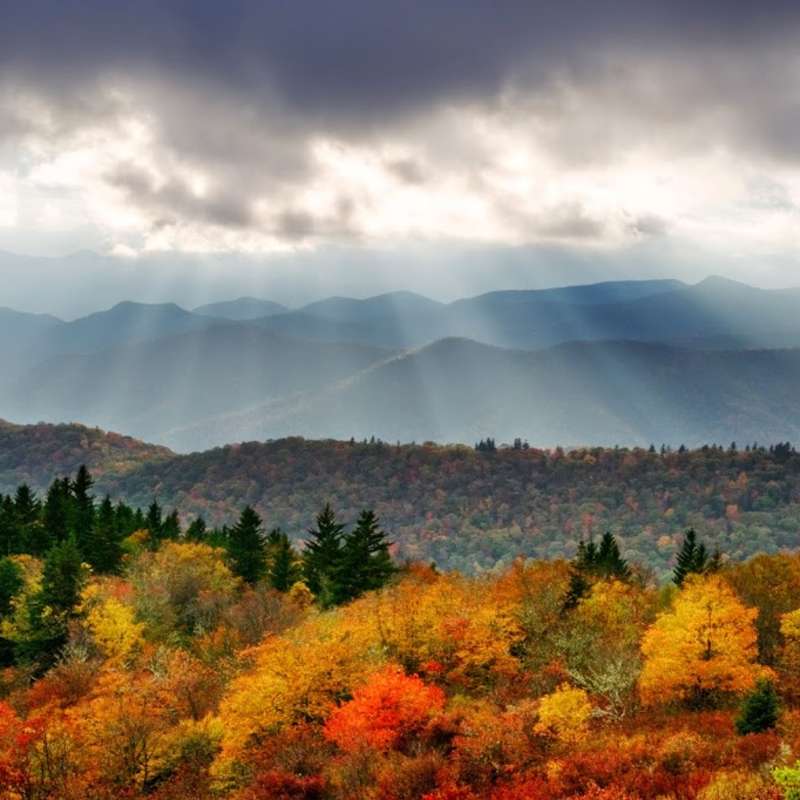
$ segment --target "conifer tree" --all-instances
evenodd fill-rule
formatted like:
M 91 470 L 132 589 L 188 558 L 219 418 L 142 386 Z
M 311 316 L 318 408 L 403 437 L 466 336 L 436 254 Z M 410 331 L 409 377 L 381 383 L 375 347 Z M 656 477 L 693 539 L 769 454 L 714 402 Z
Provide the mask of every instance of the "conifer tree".
M 20 545 L 13 498 L 0 495 L 0 552 L 4 555 L 14 554 L 20 552 Z
M 90 491 L 93 485 L 93 479 L 84 464 L 79 469 L 71 486 L 72 497 L 74 501 L 72 511 L 72 530 L 75 535 L 77 544 L 82 553 L 87 554 L 91 543 L 95 512 L 94 501 Z
M 337 593 L 337 581 L 342 553 L 342 541 L 344 526 L 336 522 L 335 514 L 329 503 L 316 518 L 316 528 L 308 531 L 310 537 L 306 543 L 303 559 L 303 570 L 306 584 L 324 608 L 336 603 Z
M 11 609 L 11 601 L 21 590 L 24 586 L 24 582 L 21 569 L 14 561 L 7 557 L 5 557 L 0 560 L 0 617 L 7 615 Z
M 680 587 L 683 583 L 687 575 L 694 573 L 702 574 L 707 571 L 708 563 L 708 554 L 704 545 L 697 542 L 697 537 L 694 529 L 689 529 L 684 538 L 681 548 L 676 557 L 676 564 L 673 570 L 673 582 Z M 712 563 L 717 569 L 720 559 L 720 555 L 716 552 Z
M 165 540 L 176 540 L 180 538 L 181 532 L 181 527 L 178 512 L 175 508 L 164 520 L 161 529 L 161 538 Z
M 148 511 L 145 520 L 145 527 L 149 532 L 152 547 L 156 547 L 162 536 L 163 521 L 162 510 L 155 497 L 148 508 Z
M 302 572 L 299 558 L 286 533 L 276 527 L 267 536 L 267 570 L 266 575 L 267 583 L 274 589 L 281 592 L 288 592 L 294 584 L 302 578 Z
M 114 573 L 119 567 L 122 556 L 121 538 L 117 524 L 118 517 L 110 498 L 107 494 L 98 510 L 89 550 L 86 554 L 87 560 L 97 572 L 106 573 Z
M 27 610 L 29 629 L 24 637 L 16 642 L 15 652 L 18 660 L 34 662 L 41 670 L 51 666 L 67 639 L 69 621 L 74 615 L 86 577 L 79 549 L 74 534 L 67 539 L 53 546 L 47 554 L 43 567 L 41 589 L 28 600 Z
M 199 516 L 190 523 L 186 531 L 185 538 L 192 541 L 201 542 L 205 541 L 207 534 L 207 527 L 203 516 Z
M 54 480 L 47 492 L 44 507 L 44 525 L 53 543 L 64 541 L 68 537 L 71 513 L 71 495 L 70 482 L 68 478 Z
M 242 512 L 237 523 L 228 533 L 227 548 L 232 570 L 250 584 L 254 584 L 263 577 L 266 571 L 265 549 L 261 518 L 252 507 L 246 506 Z
M 740 714 L 736 721 L 736 730 L 741 735 L 764 732 L 776 728 L 780 711 L 778 695 L 774 685 L 770 680 L 763 679 L 758 681 L 755 688 L 745 699 L 741 707 Z
M 345 536 L 336 582 L 337 602 L 345 602 L 353 599 L 368 591 L 377 589 L 385 585 L 396 570 L 389 553 L 389 545 L 384 532 L 380 529 L 377 517 L 372 510 L 364 510 L 360 515 L 353 530 Z

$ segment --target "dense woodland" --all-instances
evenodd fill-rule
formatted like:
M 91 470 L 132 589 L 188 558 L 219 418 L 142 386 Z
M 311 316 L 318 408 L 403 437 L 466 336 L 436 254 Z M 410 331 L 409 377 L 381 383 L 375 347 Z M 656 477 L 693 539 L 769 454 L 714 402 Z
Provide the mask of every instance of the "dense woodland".
M 479 800 L 796 800 L 800 795 L 800 556 L 785 551 L 735 563 L 691 528 L 681 536 L 666 581 L 656 581 L 651 570 L 625 558 L 613 533 L 580 540 L 572 560 L 518 560 L 492 576 L 471 577 L 389 558 L 390 540 L 373 512 L 364 510 L 351 527 L 343 525 L 330 505 L 317 511 L 299 548 L 248 505 L 231 526 L 212 528 L 196 517 L 185 527 L 180 514 L 152 502 L 142 510 L 96 493 L 90 472 L 82 467 L 71 477 L 55 479 L 41 498 L 24 485 L 0 499 L 0 630 L 4 668 L 0 674 L 0 796 L 15 800 L 212 800 Z
M 72 473 L 85 462 L 97 480 L 96 490 L 145 509 L 155 499 L 167 509 L 178 508 L 184 526 L 201 514 L 211 526 L 233 525 L 242 506 L 251 505 L 272 526 L 281 527 L 294 541 L 301 540 L 318 510 L 334 497 L 340 517 L 349 523 L 365 508 L 373 508 L 391 533 L 396 560 L 434 561 L 440 569 L 456 569 L 465 573 L 507 569 L 517 555 L 546 559 L 574 557 L 579 541 L 613 532 L 626 559 L 652 567 L 661 579 L 667 576 L 684 532 L 690 527 L 732 561 L 796 546 L 800 521 L 800 456 L 789 445 L 754 447 L 752 443 L 731 443 L 690 451 L 611 448 L 548 450 L 495 443 L 489 450 L 470 447 L 302 440 L 298 438 L 238 445 L 182 456 L 120 436 L 80 426 L 0 426 L 0 491 L 10 492 L 22 481 L 43 494 L 55 474 Z

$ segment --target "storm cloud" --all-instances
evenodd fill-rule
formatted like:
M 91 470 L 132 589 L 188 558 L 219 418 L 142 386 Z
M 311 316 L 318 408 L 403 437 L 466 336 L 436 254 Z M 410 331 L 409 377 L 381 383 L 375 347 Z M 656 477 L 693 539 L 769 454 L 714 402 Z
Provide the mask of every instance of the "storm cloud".
M 411 242 L 590 248 L 624 250 L 649 239 L 668 239 L 706 254 L 731 248 L 749 257 L 790 259 L 798 243 L 800 184 L 800 60 L 796 48 L 800 11 L 796 3 L 665 2 L 430 2 L 200 2 L 34 2 L 10 4 L 0 28 L 0 182 L 7 196 L 0 206 L 1 245 L 30 242 L 33 231 L 111 252 L 208 252 L 274 253 L 338 246 L 384 247 Z

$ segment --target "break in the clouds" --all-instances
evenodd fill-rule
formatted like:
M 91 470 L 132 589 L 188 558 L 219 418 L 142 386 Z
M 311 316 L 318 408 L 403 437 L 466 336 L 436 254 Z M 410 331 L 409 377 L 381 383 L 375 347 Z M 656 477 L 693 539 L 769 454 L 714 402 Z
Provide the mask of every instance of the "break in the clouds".
M 408 244 L 592 248 L 619 252 L 655 239 L 705 253 L 791 263 L 800 240 L 800 58 L 796 45 L 800 16 L 796 3 L 664 2 L 430 2 L 200 2 L 29 1 L 8 3 L 0 31 L 0 241 L 6 249 L 34 250 L 77 244 L 127 256 L 152 251 L 267 253 L 318 251 L 331 246 L 382 248 Z

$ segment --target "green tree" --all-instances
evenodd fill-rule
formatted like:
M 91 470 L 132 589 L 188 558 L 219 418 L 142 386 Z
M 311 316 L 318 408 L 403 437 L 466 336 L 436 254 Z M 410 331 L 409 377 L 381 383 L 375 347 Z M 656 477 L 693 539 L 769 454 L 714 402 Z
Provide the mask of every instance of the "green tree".
M 74 616 L 86 578 L 86 574 L 75 537 L 71 535 L 68 539 L 53 546 L 47 554 L 43 568 L 41 589 L 29 598 L 27 605 L 27 628 L 21 632 L 16 642 L 15 653 L 18 660 L 35 663 L 39 670 L 44 670 L 53 664 L 67 640 L 69 622 Z
M 44 525 L 53 542 L 60 542 L 67 538 L 69 531 L 72 503 L 70 483 L 69 478 L 55 479 L 47 492 L 43 511 Z
M 110 498 L 107 494 L 98 510 L 95 524 L 92 532 L 90 552 L 86 554 L 87 560 L 96 571 L 103 573 L 112 573 L 118 570 L 122 557 L 121 538 L 117 522 L 118 516 Z
M 175 508 L 164 520 L 161 530 L 161 539 L 177 540 L 180 538 L 181 532 L 181 527 L 178 512 Z
M 207 527 L 204 518 L 200 515 L 190 523 L 186 531 L 185 538 L 188 540 L 198 542 L 203 542 L 206 540 L 207 532 Z
M 91 547 L 95 513 L 94 500 L 90 492 L 93 485 L 93 480 L 85 465 L 81 465 L 71 486 L 73 500 L 72 517 L 72 530 L 75 535 L 77 544 L 82 553 L 87 555 Z
M 684 537 L 682 545 L 676 557 L 676 564 L 673 570 L 673 582 L 680 587 L 683 583 L 687 575 L 695 573 L 700 574 L 718 569 L 721 558 L 718 552 L 710 559 L 704 544 L 698 543 L 695 529 L 689 529 Z
M 162 510 L 155 497 L 148 508 L 145 520 L 145 527 L 149 532 L 152 547 L 156 547 L 162 536 L 163 523 Z
M 752 692 L 747 695 L 742 704 L 739 716 L 736 720 L 736 730 L 741 735 L 764 732 L 775 728 L 778 721 L 780 710 L 779 697 L 771 680 L 763 679 L 758 681 Z
M 254 584 L 265 575 L 266 570 L 265 547 L 261 518 L 253 508 L 248 505 L 244 508 L 236 525 L 228 531 L 227 548 L 232 570 L 236 574 L 249 583 Z
M 299 558 L 286 533 L 279 528 L 275 528 L 267 536 L 267 568 L 266 575 L 267 583 L 273 588 L 281 592 L 286 592 L 303 577 Z
M 16 595 L 20 592 L 24 585 L 24 581 L 20 567 L 13 561 L 9 557 L 0 559 L 0 616 L 5 616 L 11 611 L 11 602 Z
M 396 570 L 389 553 L 390 543 L 381 529 L 375 513 L 371 510 L 364 510 L 360 515 L 353 530 L 345 536 L 337 574 L 337 602 L 345 602 L 353 599 L 368 591 L 377 589 L 385 585 Z
M 342 544 L 344 526 L 336 521 L 335 512 L 327 503 L 316 519 L 316 528 L 308 530 L 309 538 L 306 542 L 303 558 L 303 571 L 306 584 L 324 608 L 335 604 L 338 592 L 337 582 L 342 554 Z

